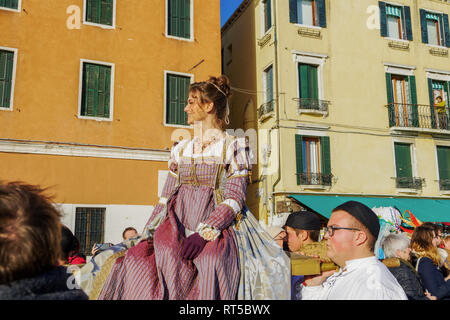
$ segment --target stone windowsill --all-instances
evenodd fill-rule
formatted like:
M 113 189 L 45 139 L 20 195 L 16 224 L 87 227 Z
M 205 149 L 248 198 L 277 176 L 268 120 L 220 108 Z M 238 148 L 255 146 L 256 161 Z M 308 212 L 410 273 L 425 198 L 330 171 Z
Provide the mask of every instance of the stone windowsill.
M 297 31 L 299 35 L 308 37 L 317 38 L 321 38 L 321 28 L 316 28 L 305 26 L 299 26 Z
M 401 188 L 397 188 L 397 194 L 400 193 L 417 194 L 421 193 L 422 191 L 417 189 Z
M 271 39 L 272 37 L 270 32 L 269 32 L 260 39 L 258 39 L 258 44 L 261 48 L 265 46 Z
M 274 113 L 273 111 L 266 113 L 259 118 L 259 121 L 262 122 L 271 117 L 273 117 Z
M 313 110 L 309 109 L 298 109 L 298 113 L 299 117 L 302 113 L 305 114 L 318 114 L 323 116 L 323 118 L 327 117 L 328 115 L 328 111 Z
M 409 50 L 409 41 L 399 40 L 394 39 L 390 39 L 388 42 L 388 45 L 390 48 L 402 50 Z
M 436 56 L 447 57 L 448 55 L 448 48 L 444 47 L 429 46 L 429 53 L 432 55 Z

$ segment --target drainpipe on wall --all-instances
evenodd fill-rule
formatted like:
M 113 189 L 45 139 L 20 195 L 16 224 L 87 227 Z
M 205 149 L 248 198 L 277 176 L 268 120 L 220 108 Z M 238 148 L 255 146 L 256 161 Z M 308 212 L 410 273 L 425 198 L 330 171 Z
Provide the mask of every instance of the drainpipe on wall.
M 274 30 L 274 69 L 275 77 L 276 115 L 276 125 L 269 130 L 269 146 L 271 151 L 272 149 L 270 135 L 272 129 L 278 129 L 277 136 L 277 146 L 278 150 L 277 154 L 278 158 L 278 169 L 277 167 L 278 175 L 277 179 L 272 185 L 272 192 L 270 196 L 272 202 L 271 217 L 273 220 L 273 217 L 276 213 L 275 190 L 276 185 L 280 182 L 281 178 L 281 167 L 280 144 L 279 119 L 279 110 L 280 106 L 279 99 L 279 85 L 278 80 L 279 76 L 278 58 L 278 51 L 277 20 L 277 12 L 276 7 L 277 1 L 273 1 L 273 10 L 274 22 L 273 26 Z

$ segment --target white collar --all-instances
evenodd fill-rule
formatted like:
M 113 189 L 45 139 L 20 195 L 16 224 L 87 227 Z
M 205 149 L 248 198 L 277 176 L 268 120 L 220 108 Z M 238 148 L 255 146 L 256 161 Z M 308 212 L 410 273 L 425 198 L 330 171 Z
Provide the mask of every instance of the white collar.
M 346 261 L 346 264 L 344 268 L 344 271 L 350 271 L 355 269 L 362 265 L 367 264 L 371 264 L 377 261 L 378 260 L 376 256 L 372 256 L 363 258 L 355 259 L 354 259 Z

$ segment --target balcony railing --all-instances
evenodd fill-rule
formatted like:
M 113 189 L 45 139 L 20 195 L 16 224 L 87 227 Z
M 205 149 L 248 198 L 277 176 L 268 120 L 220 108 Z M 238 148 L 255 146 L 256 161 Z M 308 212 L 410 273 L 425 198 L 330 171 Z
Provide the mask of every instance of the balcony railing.
M 442 179 L 440 180 L 439 181 L 439 186 L 440 190 L 445 191 L 450 191 L 450 179 Z
M 331 186 L 332 184 L 332 179 L 333 175 L 331 174 L 315 173 L 298 173 L 296 174 L 300 176 L 300 185 L 308 185 L 327 186 Z
M 297 103 L 297 107 L 299 111 L 303 111 L 306 110 L 311 111 L 315 111 L 328 112 L 330 101 L 316 99 L 306 98 L 293 98 L 293 100 Z
M 271 112 L 275 111 L 274 110 L 275 100 L 271 100 L 261 105 L 258 109 L 258 119 L 260 119 Z
M 408 189 L 421 190 L 425 181 L 425 179 L 416 177 L 397 177 L 395 178 L 396 182 L 396 188 L 404 189 Z
M 392 103 L 388 105 L 387 104 L 389 116 L 389 126 L 392 127 L 415 128 L 449 130 L 450 126 L 449 108 L 442 107 L 440 108 L 434 106 L 415 104 L 410 104 Z

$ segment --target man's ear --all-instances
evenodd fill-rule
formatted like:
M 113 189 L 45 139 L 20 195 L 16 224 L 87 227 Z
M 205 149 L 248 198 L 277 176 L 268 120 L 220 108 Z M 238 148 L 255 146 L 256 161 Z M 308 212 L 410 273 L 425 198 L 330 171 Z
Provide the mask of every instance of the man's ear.
M 301 230 L 300 234 L 299 235 L 299 236 L 302 241 L 306 241 L 308 239 L 309 235 L 307 231 L 305 230 Z
M 355 232 L 355 240 L 357 245 L 359 246 L 365 243 L 368 239 L 368 238 L 367 234 L 363 231 L 359 231 Z

